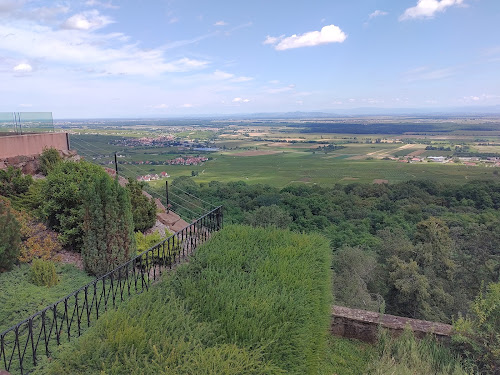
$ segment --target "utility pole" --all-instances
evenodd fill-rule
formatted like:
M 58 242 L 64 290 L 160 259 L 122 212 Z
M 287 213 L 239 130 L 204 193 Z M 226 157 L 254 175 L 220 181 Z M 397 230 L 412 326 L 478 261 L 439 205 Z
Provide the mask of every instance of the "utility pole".
M 166 181 L 166 182 L 166 195 L 167 209 L 167 213 L 169 213 L 169 206 L 170 208 L 169 199 L 168 183 L 168 181 Z

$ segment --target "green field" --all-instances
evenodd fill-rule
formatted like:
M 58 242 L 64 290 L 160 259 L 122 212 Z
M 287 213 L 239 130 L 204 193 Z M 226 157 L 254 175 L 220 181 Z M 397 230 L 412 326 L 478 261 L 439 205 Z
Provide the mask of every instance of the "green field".
M 330 185 L 337 183 L 350 183 L 354 182 L 371 183 L 376 179 L 387 180 L 390 184 L 411 179 L 429 179 L 449 183 L 462 183 L 472 179 L 491 180 L 500 180 L 500 176 L 494 174 L 497 168 L 477 167 L 470 167 L 459 165 L 446 165 L 435 163 L 425 163 L 411 164 L 392 161 L 370 160 L 348 160 L 327 155 L 313 155 L 309 153 L 287 152 L 280 154 L 246 157 L 223 155 L 214 155 L 214 160 L 207 162 L 200 166 L 167 166 L 159 167 L 158 171 L 168 167 L 168 172 L 173 178 L 185 175 L 191 175 L 191 170 L 200 173 L 192 179 L 198 183 L 206 183 L 214 180 L 224 182 L 243 180 L 251 184 L 260 183 L 280 187 L 295 183 Z M 155 187 L 165 185 L 161 180 L 150 183 Z
M 189 140 L 195 138 L 219 137 L 214 142 L 221 151 L 206 153 L 179 149 L 175 147 L 137 148 L 110 145 L 109 142 L 118 137 L 106 131 L 103 135 L 75 135 L 73 144 L 80 154 L 87 159 L 113 168 L 114 152 L 119 153 L 119 172 L 126 177 L 136 178 L 141 175 L 167 172 L 172 178 L 194 175 L 193 180 L 198 183 L 206 183 L 214 180 L 224 182 L 243 180 L 251 184 L 260 183 L 280 187 L 295 183 L 330 185 L 338 183 L 346 184 L 354 182 L 373 183 L 376 179 L 393 183 L 413 179 L 429 179 L 449 183 L 461 183 L 471 179 L 498 180 L 498 169 L 484 166 L 468 167 L 464 165 L 425 163 L 408 164 L 381 159 L 391 157 L 402 157 L 419 150 L 425 151 L 418 157 L 448 155 L 453 151 L 424 150 L 425 146 L 421 142 L 452 146 L 450 135 L 412 136 L 414 144 L 375 142 L 376 139 L 386 139 L 380 135 L 368 135 L 301 133 L 294 129 L 267 126 L 255 127 L 229 127 L 220 134 L 207 130 L 198 131 L 177 129 L 175 135 L 181 139 Z M 146 161 L 161 162 L 181 156 L 185 157 L 199 155 L 212 159 L 200 165 L 147 165 Z M 476 146 L 476 136 L 459 137 L 460 142 L 470 144 L 472 150 L 478 148 L 484 151 L 496 151 L 498 146 Z M 320 148 L 329 142 L 345 147 L 326 153 Z M 165 180 L 150 182 L 155 189 L 163 188 Z M 387 136 L 390 142 L 404 136 Z M 145 163 L 140 165 L 128 164 L 139 160 Z M 126 131 L 116 132 L 121 137 L 127 135 Z M 129 130 L 130 136 L 137 135 L 134 130 Z M 152 131 L 149 135 L 153 136 L 158 132 Z M 147 130 L 141 129 L 141 135 Z

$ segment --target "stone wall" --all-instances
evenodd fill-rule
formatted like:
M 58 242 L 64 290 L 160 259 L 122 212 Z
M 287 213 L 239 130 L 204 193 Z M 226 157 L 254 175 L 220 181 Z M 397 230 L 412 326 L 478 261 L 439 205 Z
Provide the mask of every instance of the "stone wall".
M 453 326 L 445 324 L 376 313 L 364 310 L 354 309 L 338 306 L 333 306 L 332 312 L 331 329 L 332 334 L 339 336 L 358 339 L 366 342 L 373 343 L 377 341 L 377 333 L 379 326 L 389 330 L 392 335 L 397 336 L 401 334 L 406 326 L 412 329 L 416 337 L 421 338 L 428 334 L 432 334 L 437 338 L 447 342 L 450 338 Z
M 44 148 L 48 148 L 52 147 L 60 151 L 68 151 L 67 133 L 41 133 L 39 134 L 13 135 L 5 135 L 0 137 L 0 159 L 5 159 L 20 156 L 31 156 L 40 154 Z

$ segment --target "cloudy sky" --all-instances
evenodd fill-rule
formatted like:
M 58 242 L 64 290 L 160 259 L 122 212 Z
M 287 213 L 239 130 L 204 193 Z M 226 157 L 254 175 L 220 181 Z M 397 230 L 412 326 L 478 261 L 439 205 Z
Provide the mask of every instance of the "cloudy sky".
M 0 111 L 52 111 L 55 118 L 156 116 L 323 110 L 333 112 L 340 109 L 369 107 L 392 108 L 435 108 L 500 105 L 500 0 L 289 0 L 215 1 L 197 0 L 98 0 L 74 1 L 0 0 Z

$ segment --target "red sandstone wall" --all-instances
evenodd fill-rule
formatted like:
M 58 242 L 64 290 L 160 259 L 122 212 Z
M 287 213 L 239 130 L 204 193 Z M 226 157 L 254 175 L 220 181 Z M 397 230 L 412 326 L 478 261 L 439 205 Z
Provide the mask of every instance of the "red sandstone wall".
M 52 147 L 58 150 L 64 151 L 68 151 L 66 133 L 43 133 L 41 134 L 35 134 L 4 136 L 0 137 L 0 159 L 3 159 L 23 155 L 36 155 L 41 153 L 45 147 Z

